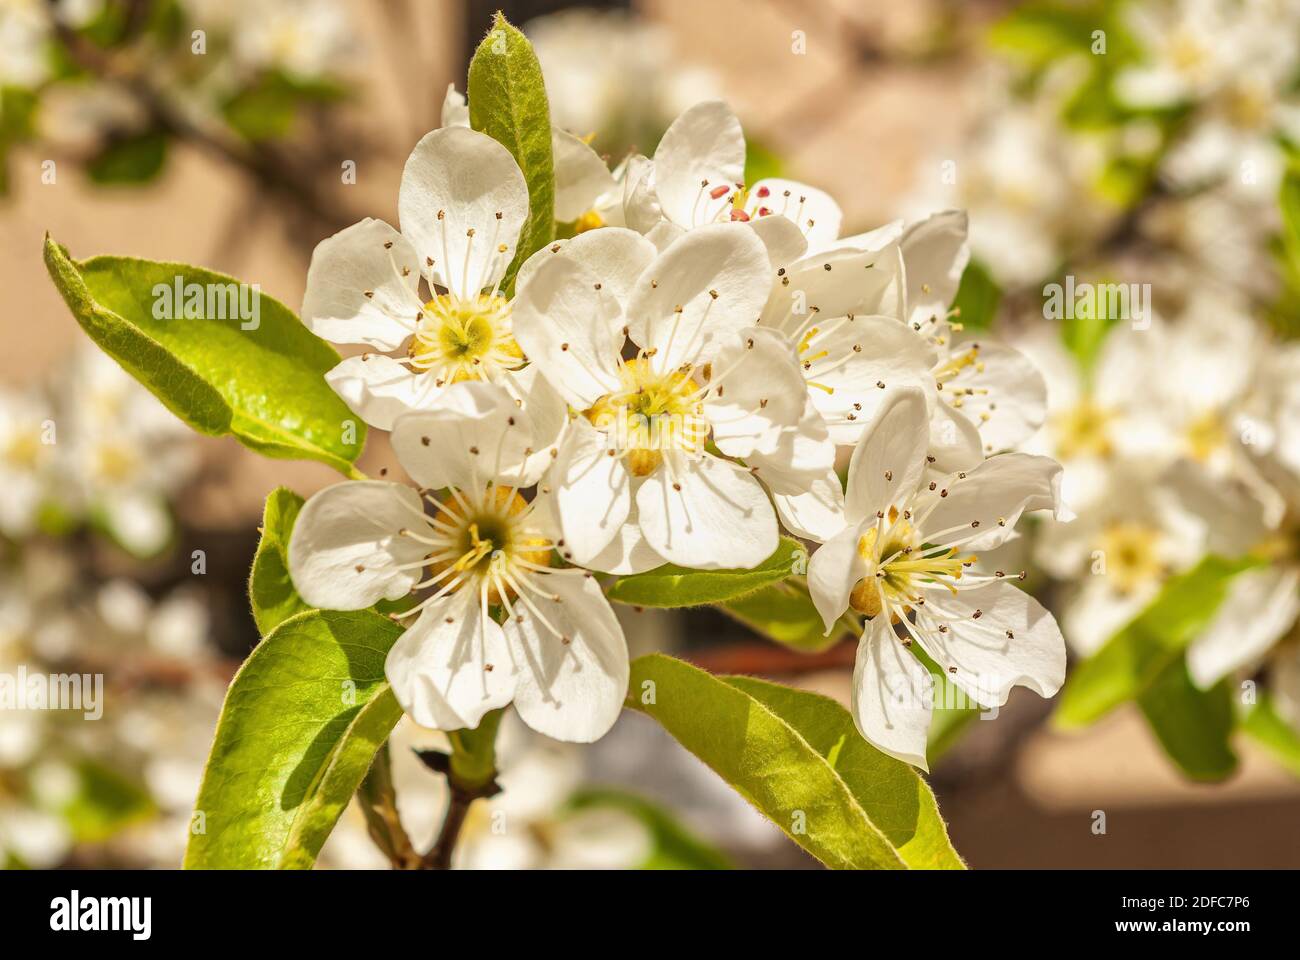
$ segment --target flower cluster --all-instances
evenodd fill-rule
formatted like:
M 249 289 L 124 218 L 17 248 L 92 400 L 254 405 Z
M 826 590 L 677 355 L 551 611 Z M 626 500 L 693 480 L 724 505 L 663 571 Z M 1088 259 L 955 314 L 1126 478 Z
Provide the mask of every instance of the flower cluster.
M 1005 295 L 1004 333 L 1046 376 L 1049 401 L 1042 429 L 1013 441 L 1018 450 L 1059 460 L 1063 495 L 1079 515 L 1070 525 L 1042 521 L 1029 541 L 1000 552 L 1019 550 L 1055 582 L 1048 586 L 1072 650 L 1085 659 L 1124 637 L 1125 627 L 1166 596 L 1170 583 L 1221 560 L 1224 600 L 1203 617 L 1193 618 L 1184 598 L 1158 611 L 1165 629 L 1187 628 L 1185 662 L 1193 687 L 1211 694 L 1224 678 L 1240 677 L 1243 718 L 1256 703 L 1255 681 L 1264 681 L 1276 712 L 1300 731 L 1300 668 L 1295 653 L 1300 610 L 1294 417 L 1295 326 L 1294 231 L 1299 58 L 1288 38 L 1300 22 L 1300 5 L 1284 0 L 1241 4 L 1216 0 L 1158 0 L 1114 4 L 1091 34 L 1059 38 L 1042 51 L 1026 51 L 1014 39 L 1028 14 L 1013 11 L 991 34 L 1016 65 L 989 71 L 992 91 L 959 171 L 934 177 L 912 202 L 971 201 L 976 261 Z
M 806 583 L 830 631 L 845 617 L 866 616 L 854 690 L 854 715 L 865 738 L 892 755 L 924 767 L 931 675 L 908 650 L 914 643 L 981 704 L 999 705 L 1017 683 L 1050 697 L 1064 679 L 1064 645 L 1050 615 L 1012 583 L 1016 572 L 977 573 L 978 554 L 1010 539 L 1023 512 L 1050 509 L 1062 517 L 1058 464 L 1043 456 L 1004 452 L 1032 435 L 1045 417 L 1044 381 L 1022 355 L 999 344 L 965 336 L 949 309 L 968 258 L 965 215 L 954 211 L 845 237 L 836 201 L 816 188 L 778 178 L 744 184 L 745 141 L 738 120 L 721 101 L 698 103 L 673 121 L 652 157 L 630 156 L 611 172 L 580 138 L 554 130 L 557 200 L 580 229 L 532 253 L 509 279 L 530 205 L 524 177 L 504 146 L 465 125 L 464 100 L 449 90 L 443 127 L 422 138 L 405 166 L 399 196 L 400 229 L 367 219 L 320 243 L 312 258 L 302 319 L 323 338 L 367 348 L 340 363 L 326 378 L 363 420 L 390 433 L 395 455 L 417 488 L 385 480 L 341 482 L 307 501 L 289 546 L 290 574 L 307 604 L 357 610 L 384 600 L 403 604 L 394 617 L 410 624 L 387 658 L 387 674 L 398 700 L 417 723 L 446 731 L 475 726 L 487 711 L 511 703 L 527 725 L 558 740 L 594 741 L 611 727 L 626 695 L 629 667 L 623 632 L 602 590 L 602 574 L 635 575 L 666 563 L 697 570 L 753 568 L 775 553 L 781 529 L 816 544 Z M 851 449 L 847 489 L 836 470 L 837 452 Z

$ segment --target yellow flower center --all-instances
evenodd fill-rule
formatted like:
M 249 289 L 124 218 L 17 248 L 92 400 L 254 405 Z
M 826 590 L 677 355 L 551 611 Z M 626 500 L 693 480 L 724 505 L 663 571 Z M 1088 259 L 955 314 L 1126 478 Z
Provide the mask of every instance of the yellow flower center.
M 3 451 L 3 459 L 16 467 L 23 469 L 32 469 L 36 467 L 40 459 L 41 448 L 42 444 L 38 435 L 35 431 L 25 431 L 12 436 Z
M 471 379 L 488 379 L 496 369 L 515 369 L 523 363 L 523 354 L 512 335 L 510 303 L 503 296 L 482 294 L 465 300 L 444 293 L 429 301 L 420 314 L 416 330 L 408 351 L 410 365 L 417 370 L 433 372 L 440 385 Z
M 1213 410 L 1196 418 L 1187 426 L 1185 440 L 1191 457 L 1202 463 L 1210 459 L 1212 455 L 1226 446 L 1228 439 L 1228 432 L 1222 418 Z
M 451 542 L 450 548 L 441 547 L 429 557 L 429 572 L 435 576 L 452 569 L 452 576 L 465 575 L 465 584 L 477 589 L 479 580 L 490 575 L 493 563 L 521 560 L 543 566 L 550 565 L 550 543 L 529 527 L 521 527 L 520 518 L 528 511 L 529 503 L 520 494 L 507 487 L 495 487 L 487 491 L 479 508 L 466 509 L 467 501 L 451 496 L 437 503 L 439 521 Z M 501 603 L 501 598 L 494 584 L 488 591 L 489 604 Z M 508 597 L 514 597 L 514 590 L 507 588 Z
M 1118 521 L 1107 526 L 1098 541 L 1097 547 L 1104 559 L 1106 576 L 1120 593 L 1132 593 L 1163 576 L 1165 569 L 1159 555 L 1160 532 L 1154 528 L 1138 521 Z
M 924 585 L 942 584 L 955 592 L 953 581 L 960 580 L 964 569 L 976 561 L 976 555 L 959 556 L 957 548 L 925 547 L 919 534 L 906 515 L 900 521 L 897 509 L 891 507 L 888 515 L 889 525 L 882 534 L 879 527 L 874 527 L 859 538 L 858 552 L 866 567 L 866 575 L 856 583 L 850 595 L 850 605 L 859 612 L 872 618 L 883 610 L 882 597 L 891 606 L 910 612 Z
M 579 234 L 605 226 L 605 222 L 595 209 L 591 209 L 582 214 L 574 223 L 574 234 Z
M 1061 460 L 1084 456 L 1108 457 L 1113 453 L 1113 447 L 1109 434 L 1109 427 L 1114 418 L 1114 413 L 1099 406 L 1089 399 L 1085 399 L 1076 406 L 1054 418 L 1053 426 L 1057 435 L 1057 452 Z
M 621 390 L 603 397 L 583 413 L 588 420 L 607 434 L 616 450 L 627 458 L 629 468 L 635 477 L 649 476 L 662 462 L 664 452 L 673 450 L 694 454 L 701 451 L 708 432 L 699 385 L 686 369 L 663 374 L 654 370 L 648 359 L 637 359 L 626 362 L 620 369 Z
M 95 448 L 95 470 L 104 481 L 111 483 L 120 483 L 126 481 L 137 470 L 139 459 L 132 450 L 121 444 L 104 443 Z

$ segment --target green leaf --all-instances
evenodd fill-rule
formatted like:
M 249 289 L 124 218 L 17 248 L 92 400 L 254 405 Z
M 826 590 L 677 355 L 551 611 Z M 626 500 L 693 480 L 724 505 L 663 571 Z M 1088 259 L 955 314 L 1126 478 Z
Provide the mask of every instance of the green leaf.
M 260 635 L 265 636 L 286 619 L 311 608 L 297 593 L 288 571 L 288 543 L 296 518 L 304 503 L 302 497 L 282 486 L 267 496 L 261 528 L 261 536 L 254 559 L 249 584 L 250 604 Z
M 508 149 L 524 173 L 530 197 L 530 217 L 522 229 L 516 255 L 501 286 L 509 290 L 520 263 L 555 237 L 554 202 L 555 187 L 549 107 L 540 65 L 529 41 L 498 12 L 491 30 L 479 46 L 469 66 L 467 92 L 471 128 L 491 136 Z
M 93 182 L 103 185 L 112 184 L 138 184 L 145 183 L 155 178 L 161 170 L 166 156 L 167 142 L 165 134 L 155 131 L 149 131 L 113 140 L 88 162 L 86 169 L 88 175 Z
M 745 183 L 749 185 L 757 184 L 761 179 L 780 177 L 783 172 L 783 165 L 780 155 L 766 145 L 751 137 L 746 139 L 746 155 L 744 173 Z
M 793 581 L 773 583 L 744 596 L 727 601 L 719 605 L 721 610 L 759 634 L 798 651 L 810 653 L 822 652 L 839 642 L 848 630 L 836 629 L 828 636 L 824 635 L 824 624 L 806 589 Z
M 1137 699 L 1144 716 L 1167 754 L 1189 778 L 1201 781 L 1222 781 L 1236 769 L 1238 760 L 1230 745 L 1234 724 L 1231 696 L 1226 682 L 1222 681 L 1206 692 L 1198 689 L 1193 682 L 1182 657 L 1178 657 L 1167 664 L 1140 693 Z
M 1054 719 L 1059 728 L 1088 726 L 1125 701 L 1135 700 L 1158 684 L 1173 683 L 1163 674 L 1182 662 L 1185 647 L 1211 620 L 1223 599 L 1233 578 L 1255 562 L 1208 556 L 1190 571 L 1170 579 L 1152 603 L 1089 658 L 1074 669 L 1062 691 Z
M 847 710 L 828 698 L 744 677 L 719 678 L 667 656 L 656 654 L 634 660 L 627 707 L 649 715 L 804 849 L 832 868 L 962 867 L 950 843 L 930 789 L 911 767 L 876 751 L 860 737 Z
M 686 607 L 725 602 L 744 596 L 806 569 L 807 553 L 799 541 L 783 536 L 778 546 L 771 556 L 754 568 L 703 571 L 666 564 L 644 573 L 621 577 L 608 586 L 607 595 L 610 600 L 639 606 L 658 607 Z
M 75 764 L 76 789 L 59 812 L 64 818 L 75 841 L 79 843 L 100 843 L 127 827 L 148 819 L 157 813 L 156 807 L 143 785 L 94 760 L 84 759 Z
M 297 114 L 299 97 L 296 91 L 276 74 L 269 74 L 253 85 L 239 91 L 223 105 L 222 110 L 227 123 L 244 138 L 254 141 L 283 137 L 290 132 Z
M 992 46 L 1024 64 L 1037 67 L 1051 66 L 1070 56 L 1078 56 L 1095 69 L 1111 69 L 1114 62 L 1126 62 L 1135 55 L 1136 49 L 1116 12 L 1118 5 L 1105 0 L 1032 0 L 1018 6 L 1009 14 L 990 28 L 988 36 Z M 1103 31 L 1106 45 L 1104 55 L 1093 51 L 1096 31 Z
M 933 705 L 926 752 L 929 763 L 933 766 L 942 755 L 951 749 L 967 730 L 972 722 L 980 717 L 984 709 L 948 679 L 947 673 L 917 644 L 910 649 L 930 673 L 933 684 Z
M 1265 692 L 1261 692 L 1257 703 L 1241 721 L 1242 729 L 1294 775 L 1300 776 L 1300 732 L 1278 713 L 1272 698 Z
M 574 810 L 609 808 L 618 809 L 632 816 L 646 827 L 652 838 L 654 847 L 649 859 L 639 868 L 650 870 L 732 870 L 732 864 L 723 853 L 699 838 L 664 808 L 642 797 L 620 790 L 601 788 L 590 788 L 582 790 L 569 799 L 568 806 Z
M 1283 227 L 1282 234 L 1283 248 L 1292 267 L 1300 267 L 1300 169 L 1296 165 L 1298 161 L 1294 157 L 1281 182 L 1279 200 Z
M 384 677 L 384 661 L 401 628 L 373 611 L 341 612 L 312 610 L 283 621 L 249 656 L 232 682 L 225 701 L 195 809 L 204 832 L 193 829 L 184 862 L 185 868 L 309 868 L 402 712 Z
M 984 330 L 992 326 L 1001 297 L 1001 290 L 983 265 L 975 260 L 970 260 L 964 272 L 952 305 L 961 311 L 957 319 L 965 330 Z
M 211 435 L 231 434 L 243 444 L 269 457 L 319 460 L 350 476 L 359 476 L 352 464 L 365 446 L 365 426 L 324 381 L 323 374 L 339 362 L 338 352 L 308 331 L 288 308 L 262 293 L 256 301 L 234 278 L 188 265 L 115 257 L 98 257 L 78 262 L 69 259 L 67 251 L 47 236 L 44 254 L 48 271 L 75 318 L 92 340 L 155 394 L 172 412 L 197 431 Z M 179 277 L 187 301 L 191 290 L 202 289 L 204 301 L 193 318 L 159 319 L 154 312 L 174 316 L 184 304 L 170 304 Z M 229 319 L 207 318 L 207 298 L 212 298 L 213 313 Z

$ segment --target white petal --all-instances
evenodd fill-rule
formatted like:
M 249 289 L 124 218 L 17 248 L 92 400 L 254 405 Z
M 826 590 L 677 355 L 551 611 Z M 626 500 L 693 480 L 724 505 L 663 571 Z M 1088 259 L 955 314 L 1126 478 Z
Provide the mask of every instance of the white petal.
M 605 163 L 585 141 L 559 128 L 552 128 L 552 137 L 555 183 L 554 218 L 561 223 L 568 223 L 576 220 L 594 207 L 599 196 L 615 188 L 616 184 Z
M 898 219 L 861 233 L 839 238 L 836 247 L 849 247 L 865 250 L 882 250 L 902 237 L 904 229 L 904 220 Z
M 395 455 L 410 477 L 422 487 L 436 489 L 447 487 L 481 489 L 490 481 L 526 486 L 537 481 L 537 477 L 522 474 L 535 446 L 534 429 L 528 416 L 501 385 L 468 380 L 445 388 L 436 404 L 425 410 L 407 413 L 396 419 L 390 438 Z
M 154 555 L 166 545 L 173 528 L 172 518 L 165 501 L 159 497 L 143 491 L 124 490 L 105 496 L 102 506 L 105 522 L 112 534 L 126 550 L 136 556 L 145 557 Z
M 824 622 L 827 635 L 849 607 L 850 593 L 866 573 L 865 564 L 858 550 L 858 541 L 871 521 L 863 522 L 843 528 L 813 552 L 808 564 L 807 579 L 811 597 Z
M 547 259 L 557 256 L 565 256 L 577 261 L 603 289 L 612 294 L 621 306 L 626 306 L 635 281 L 656 255 L 656 248 L 649 240 L 634 231 L 625 228 L 607 227 L 584 232 L 568 240 L 557 240 L 529 257 L 521 267 L 517 276 L 517 289 L 522 291 L 537 270 Z
M 832 469 L 813 482 L 805 492 L 794 494 L 782 494 L 772 491 L 773 500 L 782 523 L 795 536 L 816 541 L 825 541 L 843 529 L 845 521 L 844 496 L 838 476 Z
M 747 196 L 746 211 L 752 220 L 768 219 L 772 216 L 779 216 L 792 222 L 805 236 L 808 249 L 815 251 L 828 247 L 838 238 L 843 216 L 839 206 L 830 195 L 814 187 L 794 181 L 777 178 L 766 178 L 751 186 Z M 764 209 L 771 212 L 765 215 L 759 212 Z
M 967 473 L 965 477 L 953 476 L 937 483 L 938 489 L 932 496 L 939 500 L 925 523 L 928 539 L 937 545 L 967 538 L 980 527 L 989 532 L 967 542 L 970 550 L 990 550 L 1009 537 L 1022 513 L 1046 509 L 1055 510 L 1057 520 L 1069 519 L 1062 512 L 1060 493 L 1062 469 L 1059 463 L 1046 457 L 1010 452 L 990 458 Z
M 897 245 L 892 244 L 879 251 L 840 247 L 808 255 L 791 265 L 772 288 L 762 315 L 763 325 L 778 327 L 792 333 L 815 313 L 817 322 L 824 328 L 837 318 L 852 315 L 859 317 L 874 315 L 901 319 L 904 306 L 904 283 L 901 254 Z
M 529 214 L 529 199 L 525 178 L 508 150 L 491 137 L 464 127 L 452 126 L 429 133 L 418 142 L 404 168 L 399 194 L 399 212 L 403 235 L 409 238 L 420 256 L 434 259 L 433 277 L 458 297 L 469 298 L 494 285 L 504 274 L 513 257 L 519 233 Z
M 1187 653 L 1188 670 L 1196 685 L 1206 690 L 1223 677 L 1255 661 L 1274 645 L 1291 628 L 1300 612 L 1300 569 L 1279 567 L 1245 571 L 1235 577 L 1213 620 L 1191 644 Z
M 927 322 L 933 317 L 944 318 L 955 296 L 970 256 L 967 234 L 967 214 L 963 211 L 946 211 L 909 226 L 904 232 L 901 244 L 907 276 L 908 321 L 915 324 Z
M 600 397 L 615 391 L 619 386 L 618 368 L 619 352 L 624 339 L 622 331 L 622 311 L 616 298 L 577 260 L 562 254 L 551 255 L 532 271 L 513 302 L 513 335 L 527 355 L 565 400 L 579 410 L 590 408 Z
M 1127 625 L 1146 608 L 1158 592 L 1158 583 L 1122 593 L 1113 590 L 1104 576 L 1090 575 L 1084 579 L 1063 610 L 1060 623 L 1071 650 L 1082 657 L 1090 656 L 1103 646 L 1115 633 Z
M 713 364 L 713 376 L 723 378 L 708 396 L 704 406 L 717 446 L 729 456 L 745 458 L 756 452 L 770 454 L 777 450 L 783 431 L 797 427 L 807 404 L 807 394 L 800 368 L 788 341 L 774 330 L 749 327 L 723 346 Z
M 1045 698 L 1054 696 L 1064 681 L 1066 662 L 1065 641 L 1052 615 L 1031 596 L 1008 582 L 994 582 L 952 593 L 940 586 L 926 590 L 926 606 L 916 633 L 927 652 L 946 673 L 947 678 L 983 706 L 1004 705 L 1012 686 L 1026 686 Z M 936 624 L 945 624 L 948 629 L 940 633 Z
M 840 445 L 856 443 L 866 425 L 874 415 L 891 387 L 916 386 L 932 393 L 935 354 L 930 344 L 908 326 L 891 317 L 865 316 L 838 320 L 830 319 L 813 327 L 818 332 L 810 338 L 805 332 L 800 358 L 818 357 L 804 371 L 804 377 L 811 387 L 809 394 L 830 428 L 832 438 Z
M 562 446 L 549 479 L 552 506 L 558 517 L 566 554 L 571 553 L 573 562 L 584 566 L 607 547 L 627 520 L 632 501 L 631 478 L 623 458 L 609 455 L 611 445 L 605 434 L 599 431 L 583 417 L 574 420 Z
M 384 669 L 394 694 L 403 709 L 419 726 L 446 731 L 476 728 L 485 713 L 510 703 L 517 679 L 512 667 L 511 651 L 500 626 L 483 613 L 481 593 L 473 589 L 463 589 L 427 607 L 390 649 Z
M 1047 405 L 1047 386 L 1042 374 L 1023 354 L 1001 343 L 980 341 L 977 362 L 963 368 L 955 377 L 945 382 L 941 397 L 951 404 L 959 395 L 958 391 L 973 390 L 970 394 L 960 396 L 958 412 L 977 426 L 986 455 L 1017 447 L 1035 433 L 1045 420 Z M 958 343 L 953 349 L 954 356 L 962 353 L 966 346 Z
M 888 507 L 900 504 L 914 493 L 923 476 L 928 438 L 928 417 L 924 394 L 914 386 L 886 390 L 888 395 L 866 428 L 851 458 L 846 486 L 846 516 L 851 523 L 874 516 L 879 512 L 887 512 Z
M 877 617 L 868 624 L 857 650 L 852 691 L 851 708 L 857 728 L 866 740 L 885 754 L 928 771 L 926 752 L 933 697 L 933 680 L 924 666 L 906 649 L 884 617 Z
M 805 492 L 834 467 L 836 452 L 824 422 L 814 406 L 810 397 L 805 396 L 803 415 L 795 426 L 782 429 L 777 447 L 769 453 L 753 452 L 746 459 L 746 463 L 772 493 L 784 495 L 797 495 Z
M 653 185 L 655 164 L 642 155 L 635 155 L 628 158 L 624 165 L 623 213 L 626 226 L 642 234 L 649 233 L 657 224 L 664 222 L 661 206 L 657 198 Z
M 932 470 L 947 473 L 970 470 L 984 460 L 983 443 L 979 430 L 973 422 L 953 409 L 948 403 L 936 400 L 931 406 L 930 435 L 930 455 L 935 458 L 931 466 Z
M 694 461 L 669 453 L 675 462 L 671 473 L 667 462 L 643 481 L 635 496 L 642 531 L 650 546 L 665 559 L 678 565 L 702 569 L 752 568 L 773 554 L 779 542 L 774 511 L 757 480 L 744 467 L 707 455 Z
M 380 354 L 366 354 L 347 358 L 325 374 L 325 381 L 363 421 L 379 429 L 390 430 L 400 414 L 434 403 L 441 392 L 433 378 L 423 373 L 417 373 L 390 357 Z
M 531 606 L 521 598 L 513 603 L 517 617 L 507 620 L 504 629 L 520 666 L 513 706 L 527 725 L 546 736 L 569 742 L 592 742 L 604 735 L 618 718 L 626 695 L 629 676 L 628 650 L 622 629 L 594 577 L 575 571 L 560 571 L 531 578 L 544 592 L 527 591 Z M 531 609 L 536 606 L 545 622 Z
M 532 426 L 534 454 L 526 457 L 520 472 L 521 477 L 539 478 L 550 465 L 553 457 L 552 451 L 557 448 L 569 423 L 567 403 L 543 376 L 537 364 L 530 364 L 520 369 L 499 373 L 497 381 L 519 405 L 519 409 L 525 413 Z
M 421 568 L 396 569 L 426 556 L 426 548 L 398 531 L 418 523 L 423 510 L 418 494 L 408 486 L 382 481 L 348 481 L 325 488 L 308 499 L 295 522 L 288 549 L 289 569 L 296 590 L 309 605 L 324 609 L 349 610 L 365 608 L 382 599 L 395 600 L 407 595 L 422 575 Z
M 385 221 L 367 218 L 320 242 L 313 251 L 302 308 L 302 321 L 318 336 L 333 342 L 366 344 L 382 350 L 396 350 L 414 332 L 416 315 L 422 308 L 416 289 L 420 278 L 419 259 L 412 244 Z
M 628 310 L 630 335 L 639 346 L 657 349 L 653 362 L 657 370 L 672 370 L 684 364 L 708 362 L 736 334 L 754 324 L 767 297 L 770 280 L 770 267 L 765 248 L 753 231 L 740 224 L 721 224 L 690 230 L 651 262 L 635 285 Z
M 657 252 L 662 252 L 668 249 L 672 243 L 681 238 L 687 231 L 667 220 L 662 220 L 644 234 L 646 238 L 654 246 Z
M 634 499 L 627 520 L 618 530 L 606 548 L 583 565 L 593 570 L 620 575 L 636 574 L 656 568 L 668 561 L 656 553 L 646 540 L 640 528 L 639 516 Z
M 748 221 L 749 225 L 766 247 L 771 265 L 774 270 L 785 267 L 801 258 L 807 252 L 808 242 L 803 233 L 789 218 L 773 216 L 765 216 Z
M 466 127 L 470 125 L 468 108 L 465 96 L 457 91 L 454 83 L 449 83 L 445 95 L 441 112 L 441 127 L 455 126 Z
M 691 107 L 674 120 L 659 142 L 654 159 L 654 186 L 664 216 L 680 226 L 689 229 L 697 225 L 712 222 L 730 203 L 731 195 L 743 177 L 746 149 L 741 125 L 729 107 L 720 101 L 706 101 Z M 723 197 L 710 197 L 710 191 L 721 186 L 729 189 Z

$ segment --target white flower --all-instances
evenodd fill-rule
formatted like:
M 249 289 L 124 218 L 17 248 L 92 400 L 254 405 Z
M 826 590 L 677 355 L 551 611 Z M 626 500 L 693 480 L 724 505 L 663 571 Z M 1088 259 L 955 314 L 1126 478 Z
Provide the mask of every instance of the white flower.
M 1252 552 L 1269 565 L 1248 569 L 1234 578 L 1212 621 L 1191 643 L 1187 652 L 1188 671 L 1196 684 L 1207 689 L 1222 678 L 1262 660 L 1273 649 L 1275 665 L 1283 680 L 1295 674 L 1282 640 L 1293 632 L 1300 614 L 1300 435 L 1294 427 L 1300 415 L 1300 350 L 1288 345 L 1277 347 L 1256 372 L 1256 403 L 1263 417 L 1252 425 L 1246 448 L 1260 472 L 1284 502 L 1276 523 L 1266 523 L 1242 509 L 1251 499 L 1239 491 L 1213 499 L 1205 495 L 1192 499 L 1198 488 L 1183 493 L 1183 499 L 1218 528 L 1234 535 L 1235 550 L 1222 549 L 1227 556 Z
M 337 0 L 281 0 L 268 4 L 259 1 L 237 0 L 224 15 L 231 18 L 232 47 L 235 63 L 249 72 L 268 69 L 277 69 L 300 81 L 310 81 L 339 72 L 340 66 L 357 53 L 358 32 L 345 4 Z
M 309 499 L 298 518 L 289 546 L 290 575 L 306 603 L 326 609 L 363 609 L 382 599 L 396 600 L 416 591 L 433 591 L 399 618 L 418 617 L 389 652 L 385 670 L 398 701 L 419 725 L 446 730 L 473 728 L 487 711 L 512 702 L 527 725 L 557 739 L 586 742 L 599 738 L 617 718 L 626 690 L 629 666 L 624 635 L 597 582 L 585 570 L 551 567 L 551 553 L 559 544 L 544 514 L 518 492 L 537 480 L 531 452 L 535 434 L 528 414 L 499 386 L 468 381 L 446 390 L 436 407 L 398 417 L 391 439 L 399 461 L 422 490 L 448 489 L 440 502 L 399 483 L 354 480 L 329 487 Z M 505 614 L 500 625 L 490 613 L 496 606 Z M 437 512 L 426 514 L 425 498 Z
M 302 311 L 304 321 L 320 337 L 342 343 L 357 343 L 397 354 L 369 353 L 347 358 L 326 374 L 327 381 L 367 423 L 388 430 L 402 412 L 430 407 L 449 386 L 467 379 L 501 383 L 518 401 L 525 402 L 539 436 L 535 455 L 543 458 L 563 423 L 562 406 L 526 362 L 513 334 L 512 305 L 499 288 L 529 213 L 529 197 L 523 176 L 510 153 L 492 138 L 462 126 L 449 126 L 426 135 L 416 146 L 404 169 L 399 197 L 402 233 L 380 220 L 367 219 L 320 243 L 313 254 Z M 433 292 L 426 302 L 419 292 L 421 277 Z
M 1097 168 L 1096 152 L 1080 134 L 1063 129 L 1056 119 L 1057 103 L 1048 102 L 1025 105 L 1008 97 L 989 104 L 980 124 L 961 146 L 960 176 L 949 177 L 952 153 L 938 155 L 923 164 L 915 194 L 905 200 L 901 208 L 909 218 L 947 207 L 966 209 L 972 217 L 971 244 L 975 255 L 1003 287 L 1017 287 L 1040 282 L 1058 265 L 1062 252 L 1076 240 L 1092 238 L 1113 212 L 1089 193 Z M 1094 202 L 1079 202 L 1081 194 Z
M 51 70 L 47 46 L 53 25 L 47 4 L 34 0 L 10 0 L 0 6 L 0 84 L 29 89 L 34 88 L 47 78 Z
M 1080 508 L 1077 518 L 1065 525 L 1046 520 L 1038 530 L 1034 545 L 1034 560 L 1050 575 L 1077 585 L 1063 606 L 1062 625 L 1073 650 L 1090 655 L 1152 602 L 1171 575 L 1187 570 L 1209 552 L 1236 557 L 1268 533 L 1260 507 L 1245 490 L 1230 487 L 1188 464 L 1171 466 L 1148 460 L 1119 460 L 1108 464 L 1098 495 Z
M 0 500 L 0 533 L 13 538 L 26 537 L 35 531 L 40 508 L 48 493 L 47 485 L 55 455 L 54 443 L 57 435 L 49 406 L 34 394 L 0 391 L 0 484 L 6 493 Z
M 602 263 L 569 255 L 583 240 L 609 234 L 621 237 L 630 251 L 623 261 L 651 257 L 654 248 L 628 231 L 601 230 L 580 236 L 554 254 L 544 251 L 522 284 L 516 311 L 516 335 L 542 373 L 580 415 L 570 423 L 550 477 L 551 498 L 566 545 L 578 562 L 606 571 L 627 572 L 669 562 L 706 569 L 755 566 L 777 547 L 777 522 L 757 475 L 776 492 L 795 492 L 829 468 L 833 451 L 818 420 L 805 417 L 806 393 L 792 352 L 781 336 L 752 326 L 767 295 L 770 265 L 763 246 L 749 230 L 721 224 L 690 231 L 649 262 L 634 282 L 600 270 Z M 722 454 L 745 460 L 746 467 L 706 451 L 710 437 Z M 635 359 L 623 360 L 622 348 L 628 337 L 639 348 Z
M 985 454 L 1014 447 L 1037 429 L 1045 416 L 1046 390 L 1041 374 L 1016 350 L 985 339 L 957 339 L 958 325 L 946 319 L 968 259 L 965 214 L 950 210 L 904 228 L 893 223 L 780 267 L 760 323 L 781 333 L 794 347 L 806 382 L 810 409 L 823 418 L 832 440 L 839 445 L 854 445 L 890 387 L 913 386 L 923 389 L 931 415 L 931 448 L 938 470 L 974 467 Z M 842 498 L 837 478 L 830 471 L 812 487 L 789 501 L 776 501 L 788 528 L 820 540 L 842 527 Z
M 1060 466 L 1047 458 L 1012 453 L 993 457 L 971 470 L 937 480 L 927 480 L 928 416 L 924 394 L 914 387 L 891 390 L 854 451 L 846 488 L 846 527 L 812 555 L 808 572 L 809 589 L 829 632 L 849 608 L 869 616 L 857 653 L 852 700 L 854 720 L 864 737 L 889 755 L 924 768 L 931 704 L 928 697 L 931 680 L 925 667 L 906 649 L 915 641 L 946 672 L 950 681 L 983 706 L 1003 705 L 1012 685 L 1026 685 L 1045 698 L 1054 695 L 1065 677 L 1065 645 L 1054 619 L 1037 601 L 1008 582 L 1002 571 L 983 577 L 967 572 L 982 552 L 1006 542 L 1023 512 L 1059 508 Z
M 94 516 L 128 550 L 143 557 L 161 551 L 174 529 L 168 499 L 193 473 L 197 465 L 197 451 L 190 430 L 107 355 L 89 346 L 80 351 L 57 385 L 60 410 L 57 450 L 62 497 L 76 510 Z
M 661 250 L 687 230 L 720 222 L 737 221 L 748 223 L 764 243 L 777 267 L 795 260 L 807 250 L 823 250 L 838 239 L 843 214 L 833 198 L 818 189 L 792 181 L 776 179 L 761 180 L 747 188 L 743 182 L 746 148 L 740 122 L 728 106 L 720 101 L 704 101 L 685 110 L 665 132 L 651 161 L 641 157 L 629 159 L 624 179 L 624 220 L 628 226 L 648 236 Z

